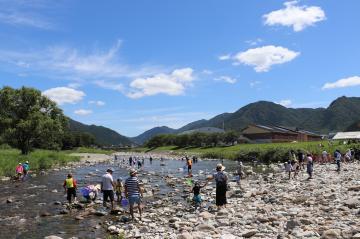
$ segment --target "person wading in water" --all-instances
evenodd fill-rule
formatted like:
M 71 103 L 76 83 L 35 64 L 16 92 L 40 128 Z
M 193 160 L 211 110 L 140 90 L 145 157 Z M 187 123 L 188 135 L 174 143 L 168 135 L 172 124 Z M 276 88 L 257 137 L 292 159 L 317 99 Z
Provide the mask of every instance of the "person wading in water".
M 77 189 L 76 181 L 73 177 L 72 174 L 68 174 L 67 179 L 65 179 L 63 186 L 65 190 L 65 193 L 67 193 L 67 199 L 69 203 L 70 205 L 72 201 L 72 197 L 74 197 L 74 202 L 76 202 L 76 187 Z

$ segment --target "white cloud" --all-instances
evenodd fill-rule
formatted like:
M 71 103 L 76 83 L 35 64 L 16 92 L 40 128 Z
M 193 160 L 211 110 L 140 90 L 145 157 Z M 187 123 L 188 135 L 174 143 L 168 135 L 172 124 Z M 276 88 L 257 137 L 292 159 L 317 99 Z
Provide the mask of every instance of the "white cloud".
M 45 91 L 42 94 L 46 96 L 57 103 L 57 104 L 62 105 L 67 103 L 74 104 L 82 100 L 83 98 L 86 94 L 82 91 L 81 91 L 66 87 L 55 87 L 57 88 L 52 88 Z
M 53 2 L 52 4 L 48 4 L 48 2 L 41 0 L 0 0 L 0 23 L 6 24 L 14 26 L 29 27 L 48 30 L 49 29 L 54 29 L 54 25 L 46 18 L 44 14 L 50 13 L 53 8 L 59 10 L 59 2 Z
M 288 99 L 284 99 L 286 100 L 282 100 L 278 102 L 276 102 L 276 103 L 281 105 L 285 107 L 290 107 L 292 105 L 292 101 Z
M 81 109 L 77 109 L 79 110 L 75 110 L 74 112 L 76 115 L 85 116 L 93 113 L 93 111 L 91 110 Z
M 259 38 L 258 38 L 254 40 L 250 40 L 246 41 L 246 43 L 252 46 L 255 46 L 263 42 L 263 39 Z
M 126 94 L 131 98 L 140 98 L 146 96 L 150 96 L 160 94 L 165 94 L 173 96 L 183 94 L 187 86 L 191 85 L 191 83 L 194 79 L 193 73 L 193 69 L 189 68 L 183 68 L 181 69 L 177 69 L 168 74 L 161 73 L 150 77 L 144 78 L 138 78 L 131 82 L 130 85 L 131 88 L 130 93 Z
M 70 88 L 76 89 L 80 87 L 82 85 L 79 83 L 69 83 L 67 86 Z
M 311 26 L 318 22 L 326 20 L 325 12 L 320 7 L 316 6 L 298 6 L 298 1 L 290 1 L 284 3 L 285 8 L 279 10 L 273 11 L 267 14 L 263 15 L 265 21 L 265 25 L 273 26 L 274 25 L 280 25 L 289 27 L 293 27 L 294 32 L 298 32 L 304 30 L 306 27 Z
M 106 103 L 102 101 L 90 101 L 87 103 L 91 104 L 95 104 L 97 106 L 104 106 Z
M 229 54 L 225 54 L 227 55 L 222 55 L 217 58 L 221 61 L 223 61 L 231 59 L 231 55 Z
M 254 66 L 254 70 L 257 72 L 266 72 L 270 70 L 272 66 L 278 64 L 282 64 L 291 61 L 297 57 L 301 53 L 293 51 L 286 48 L 279 46 L 268 45 L 262 47 L 250 49 L 244 52 L 240 52 L 236 54 L 233 58 L 235 60 L 234 64 L 243 64 L 247 65 Z
M 220 77 L 213 79 L 216 81 L 221 81 L 231 84 L 233 84 L 237 82 L 237 80 L 238 79 L 227 76 L 220 76 Z
M 124 63 L 120 62 L 118 54 L 122 42 L 119 39 L 116 44 L 109 49 L 104 51 L 100 50 L 95 50 L 91 52 L 81 52 L 77 49 L 63 46 L 52 46 L 31 51 L 22 51 L 0 50 L 0 61 L 3 67 L 8 65 L 16 67 L 16 69 L 20 69 L 27 68 L 27 70 L 35 73 L 52 77 L 55 75 L 59 78 L 62 78 L 70 80 L 79 79 L 88 79 L 92 80 L 101 78 L 104 81 L 112 80 L 122 78 L 133 78 L 147 76 L 156 74 L 166 69 L 162 67 L 154 66 L 142 65 L 138 67 L 132 67 Z
M 0 22 L 12 25 L 18 25 L 43 29 L 51 29 L 53 28 L 52 24 L 42 19 L 32 16 L 24 14 L 16 13 L 15 12 L 9 13 L 0 12 Z
M 324 90 L 328 89 L 343 88 L 355 86 L 359 86 L 360 84 L 360 77 L 358 76 L 352 76 L 347 78 L 341 79 L 335 82 L 329 83 L 323 84 L 325 85 L 321 88 Z
M 123 84 L 117 83 L 113 81 L 97 80 L 98 81 L 94 81 L 94 85 L 95 84 L 100 87 L 106 89 L 114 90 L 119 92 L 124 93 L 125 91 Z

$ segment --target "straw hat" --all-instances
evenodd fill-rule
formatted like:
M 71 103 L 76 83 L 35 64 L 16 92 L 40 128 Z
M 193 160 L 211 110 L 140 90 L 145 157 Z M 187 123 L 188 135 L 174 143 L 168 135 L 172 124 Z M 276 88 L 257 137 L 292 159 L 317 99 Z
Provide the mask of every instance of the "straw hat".
M 225 169 L 225 167 L 221 164 L 217 164 L 216 169 L 218 171 L 224 171 Z
M 130 173 L 131 176 L 136 174 L 138 172 L 134 169 L 131 169 L 129 173 Z

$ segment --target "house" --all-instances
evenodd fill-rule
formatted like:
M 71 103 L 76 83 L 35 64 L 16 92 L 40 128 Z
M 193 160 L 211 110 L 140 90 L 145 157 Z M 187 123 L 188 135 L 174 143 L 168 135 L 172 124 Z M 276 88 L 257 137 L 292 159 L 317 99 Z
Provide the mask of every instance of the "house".
M 242 130 L 242 135 L 247 138 L 255 142 L 259 143 L 282 142 L 305 141 L 315 141 L 323 139 L 321 136 L 306 130 L 301 130 L 296 128 L 279 126 L 267 126 L 255 124 L 251 124 Z

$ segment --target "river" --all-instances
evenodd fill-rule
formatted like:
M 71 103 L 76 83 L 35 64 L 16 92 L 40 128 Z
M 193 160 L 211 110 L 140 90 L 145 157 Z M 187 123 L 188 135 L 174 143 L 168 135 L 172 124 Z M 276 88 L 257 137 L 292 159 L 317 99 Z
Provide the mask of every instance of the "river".
M 46 175 L 39 175 L 35 177 L 31 177 L 27 180 L 23 182 L 6 182 L 0 183 L 0 209 L 1 213 L 0 218 L 0 238 L 17 238 L 21 239 L 38 238 L 42 238 L 49 235 L 57 235 L 64 238 L 78 237 L 79 238 L 105 238 L 105 231 L 101 224 L 105 220 L 117 220 L 114 216 L 108 215 L 104 217 L 100 217 L 93 215 L 88 216 L 83 220 L 74 220 L 79 212 L 75 211 L 65 215 L 58 214 L 64 207 L 61 205 L 55 205 L 55 202 L 59 201 L 63 203 L 66 199 L 62 184 L 68 172 L 72 172 L 75 178 L 78 182 L 78 189 L 89 184 L 95 184 L 100 182 L 101 176 L 105 172 L 107 168 L 112 167 L 115 169 L 114 176 L 114 181 L 118 178 L 126 179 L 128 172 L 122 164 L 122 160 L 115 161 L 89 166 L 84 165 L 69 169 L 70 168 L 49 171 Z M 161 160 L 154 160 L 151 165 L 147 158 L 145 164 L 141 170 L 139 175 L 139 179 L 145 179 L 148 184 L 159 189 L 158 194 L 164 196 L 176 189 L 181 187 L 181 185 L 177 185 L 173 187 L 168 186 L 164 179 L 168 174 L 170 177 L 185 178 L 186 174 L 183 169 L 186 161 L 167 159 Z M 203 160 L 193 165 L 193 174 L 195 179 L 204 180 L 206 175 L 212 172 L 219 161 L 209 160 Z M 229 172 L 234 170 L 236 166 L 236 162 L 224 160 L 224 164 Z M 101 205 L 97 205 L 100 210 L 104 210 Z M 10 203 L 6 202 L 9 198 L 12 202 Z M 40 216 L 46 212 L 47 216 Z M 145 211 L 146 209 L 146 203 L 147 199 L 145 199 Z

